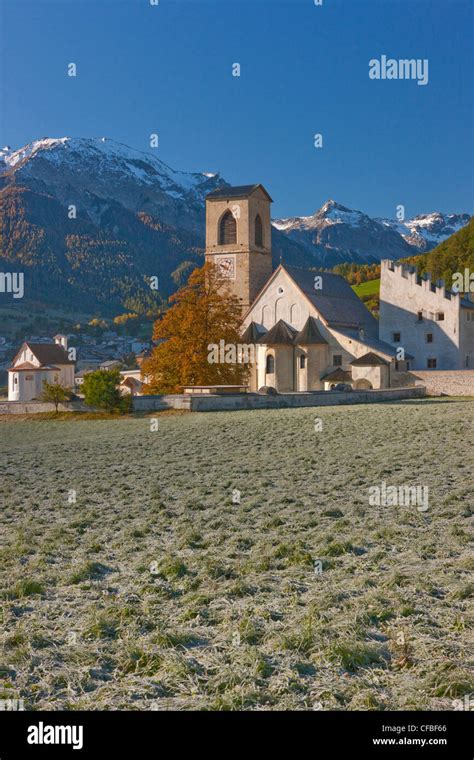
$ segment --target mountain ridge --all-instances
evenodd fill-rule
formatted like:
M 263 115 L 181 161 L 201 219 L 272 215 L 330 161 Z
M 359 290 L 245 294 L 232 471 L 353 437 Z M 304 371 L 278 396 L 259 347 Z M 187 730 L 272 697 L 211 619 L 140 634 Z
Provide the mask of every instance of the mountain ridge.
M 175 273 L 203 262 L 205 230 L 205 196 L 213 190 L 229 184 L 218 172 L 186 172 L 174 170 L 154 154 L 134 149 L 108 138 L 51 138 L 45 137 L 14 151 L 7 146 L 0 152 L 0 231 L 1 237 L 0 270 L 23 269 L 26 281 L 25 298 L 93 309 L 119 311 L 124 309 L 145 310 L 162 303 L 181 283 Z M 310 217 L 295 217 L 285 220 L 273 220 L 272 237 L 273 260 L 276 267 L 280 259 L 293 266 L 330 268 L 343 261 L 370 263 L 386 258 L 403 258 L 418 252 L 397 230 L 331 199 Z M 151 293 L 148 283 L 150 276 L 159 276 L 160 293 Z M 9 294 L 0 294 L 3 303 Z

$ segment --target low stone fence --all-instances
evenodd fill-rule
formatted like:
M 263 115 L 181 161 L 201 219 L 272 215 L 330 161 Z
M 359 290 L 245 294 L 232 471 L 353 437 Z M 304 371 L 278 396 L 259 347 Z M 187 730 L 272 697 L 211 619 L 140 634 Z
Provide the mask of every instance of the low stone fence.
M 430 370 L 424 371 L 413 370 L 412 374 L 415 384 L 425 385 L 426 389 L 427 395 L 434 396 L 444 395 L 453 396 L 474 396 L 474 370 Z
M 54 403 L 37 401 L 24 402 L 18 401 L 0 401 L 0 415 L 5 414 L 30 414 L 50 412 L 55 411 Z M 62 412 L 67 411 L 92 411 L 83 401 L 70 401 L 58 404 L 58 410 Z
M 422 385 L 418 387 L 378 390 L 364 390 L 348 392 L 330 391 L 323 391 L 303 393 L 291 393 L 274 395 L 262 395 L 255 393 L 216 395 L 189 394 L 160 396 L 146 396 L 134 397 L 134 410 L 139 411 L 149 411 L 169 408 L 184 409 L 195 412 L 240 410 L 249 409 L 292 408 L 328 406 L 346 404 L 371 403 L 386 401 L 394 401 L 413 398 L 421 398 L 425 396 L 425 389 Z
M 149 411 L 171 409 L 175 409 L 192 411 L 192 402 L 194 397 L 190 394 L 169 394 L 165 395 L 146 395 L 133 397 L 133 407 L 135 411 Z M 219 398 L 214 395 L 213 398 Z
M 274 396 L 249 393 L 218 395 L 178 394 L 139 396 L 133 396 L 133 407 L 135 412 L 143 412 L 175 409 L 197 412 L 254 409 L 289 408 L 311 407 L 392 401 L 414 398 L 422 398 L 425 394 L 425 387 L 421 385 L 410 388 L 396 388 L 381 390 L 362 390 L 349 392 L 327 391 L 279 394 Z M 0 401 L 0 414 L 31 414 L 55 411 L 54 404 L 37 401 L 28 402 Z M 59 411 L 94 411 L 82 401 L 78 400 L 59 404 Z

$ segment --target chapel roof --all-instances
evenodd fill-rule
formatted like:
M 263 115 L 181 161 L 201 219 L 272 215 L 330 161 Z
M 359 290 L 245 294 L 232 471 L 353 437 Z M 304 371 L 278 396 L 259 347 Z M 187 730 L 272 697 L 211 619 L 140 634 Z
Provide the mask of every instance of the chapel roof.
M 320 333 L 317 321 L 314 317 L 309 317 L 302 329 L 297 334 L 293 342 L 298 345 L 322 344 L 326 344 L 328 343 L 324 337 Z
M 262 335 L 266 333 L 265 328 L 259 327 L 255 321 L 252 321 L 248 326 L 244 332 L 241 338 L 242 342 L 248 344 L 256 343 Z
M 328 381 L 342 382 L 351 381 L 352 379 L 352 375 L 350 371 L 344 370 L 340 367 L 326 374 L 322 375 L 320 379 Z
M 70 364 L 74 364 L 74 361 L 70 360 L 67 352 L 61 345 L 55 344 L 30 343 L 27 340 L 22 346 L 13 360 L 13 364 L 25 345 L 37 359 L 40 363 L 40 365 Z
M 376 366 L 387 365 L 390 363 L 378 355 L 372 352 L 369 352 L 364 355 L 351 361 L 350 364 L 353 366 Z
M 282 319 L 280 319 L 270 330 L 259 338 L 257 342 L 268 345 L 283 344 L 293 344 L 297 331 Z
M 8 370 L 9 372 L 24 371 L 40 372 L 45 370 L 60 371 L 58 367 L 51 365 L 42 365 L 38 367 L 34 365 L 29 362 L 24 362 L 24 363 L 9 368 Z

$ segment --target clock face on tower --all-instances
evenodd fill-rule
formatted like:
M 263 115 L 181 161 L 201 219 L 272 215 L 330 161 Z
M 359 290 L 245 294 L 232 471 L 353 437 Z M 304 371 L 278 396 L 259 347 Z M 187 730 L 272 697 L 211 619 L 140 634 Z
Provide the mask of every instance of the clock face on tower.
M 216 265 L 222 277 L 229 279 L 235 279 L 235 256 L 220 256 L 216 258 Z

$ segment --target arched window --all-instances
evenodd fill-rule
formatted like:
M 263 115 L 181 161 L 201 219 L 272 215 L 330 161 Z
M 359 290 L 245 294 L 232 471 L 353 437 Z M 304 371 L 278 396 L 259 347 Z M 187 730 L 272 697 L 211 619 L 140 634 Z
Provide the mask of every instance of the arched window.
M 266 374 L 274 374 L 275 370 L 275 363 L 274 356 L 270 354 L 268 354 L 266 358 Z
M 226 245 L 235 244 L 237 241 L 237 228 L 236 221 L 230 210 L 227 210 L 222 217 L 219 224 L 219 245 Z
M 306 356 L 303 354 L 301 354 L 300 357 L 300 369 L 305 369 L 306 365 Z
M 258 213 L 255 219 L 255 245 L 258 247 L 263 247 L 263 227 L 261 218 Z

